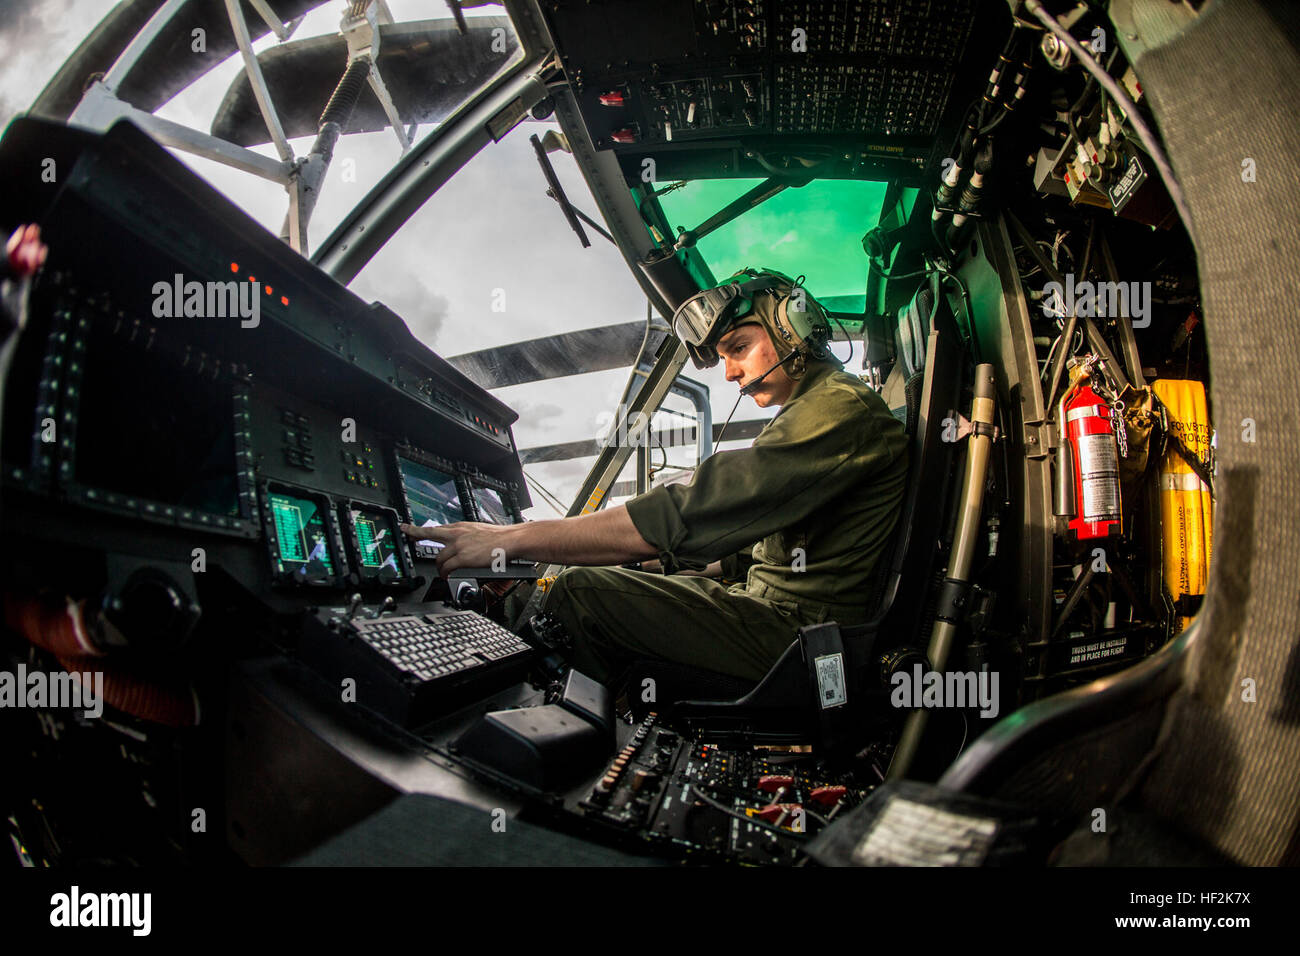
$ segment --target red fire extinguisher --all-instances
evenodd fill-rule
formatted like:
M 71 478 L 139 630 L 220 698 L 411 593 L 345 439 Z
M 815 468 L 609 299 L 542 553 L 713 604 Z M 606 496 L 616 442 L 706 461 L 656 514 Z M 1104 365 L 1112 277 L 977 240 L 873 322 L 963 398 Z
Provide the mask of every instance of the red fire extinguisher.
M 1121 516 L 1120 490 L 1117 443 L 1109 405 L 1087 384 L 1083 382 L 1064 403 L 1067 435 L 1073 454 L 1073 462 L 1076 514 L 1068 524 L 1080 540 L 1102 538 L 1117 532 Z

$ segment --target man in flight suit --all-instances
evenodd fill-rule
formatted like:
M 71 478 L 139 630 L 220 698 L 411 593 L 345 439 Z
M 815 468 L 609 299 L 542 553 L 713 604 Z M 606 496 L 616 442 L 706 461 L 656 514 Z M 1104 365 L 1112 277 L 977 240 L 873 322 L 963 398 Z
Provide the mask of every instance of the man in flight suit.
M 865 620 L 872 581 L 899 514 L 907 468 L 905 430 L 876 393 L 844 370 L 830 351 L 826 312 L 796 283 L 778 273 L 746 271 L 714 290 L 707 290 L 679 309 L 673 327 L 700 367 L 722 359 L 728 380 L 738 382 L 760 407 L 782 407 L 748 449 L 716 453 L 699 464 L 690 483 L 660 486 L 620 506 L 578 517 L 502 526 L 461 523 L 435 528 L 402 527 L 408 535 L 442 541 L 439 572 L 490 565 L 494 547 L 510 556 L 569 566 L 550 587 L 543 610 L 572 636 L 572 666 L 599 680 L 611 683 L 635 658 L 659 658 L 758 681 L 805 625 L 831 619 L 850 625 Z M 663 575 L 617 567 L 576 567 L 572 565 L 612 565 L 658 557 Z M 728 586 L 705 575 L 720 572 L 732 578 L 742 563 L 750 564 L 743 582 Z

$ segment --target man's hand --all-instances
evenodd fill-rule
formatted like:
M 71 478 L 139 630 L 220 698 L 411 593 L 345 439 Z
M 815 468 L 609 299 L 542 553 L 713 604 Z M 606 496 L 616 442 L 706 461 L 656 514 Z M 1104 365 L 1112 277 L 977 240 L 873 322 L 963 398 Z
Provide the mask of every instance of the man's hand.
M 45 261 L 49 250 L 40 240 L 40 227 L 35 224 L 29 224 L 18 228 L 8 241 L 6 247 L 6 255 L 10 271 L 16 276 L 22 277 L 33 275 Z
M 424 528 L 402 523 L 401 529 L 408 537 L 436 541 L 445 545 L 436 558 L 439 574 L 445 577 L 450 572 L 463 567 L 491 567 L 494 549 L 503 549 L 507 561 L 515 559 L 566 565 L 604 566 L 651 557 L 658 552 L 642 538 L 622 504 L 599 512 L 576 517 L 528 522 L 506 526 L 467 522 Z
M 492 565 L 494 557 L 504 553 L 506 560 L 525 556 L 511 553 L 515 527 L 473 522 L 458 522 L 434 527 L 419 527 L 408 524 L 400 524 L 401 531 L 412 539 L 436 541 L 445 545 L 436 555 L 437 572 L 443 577 L 460 568 L 486 568 Z

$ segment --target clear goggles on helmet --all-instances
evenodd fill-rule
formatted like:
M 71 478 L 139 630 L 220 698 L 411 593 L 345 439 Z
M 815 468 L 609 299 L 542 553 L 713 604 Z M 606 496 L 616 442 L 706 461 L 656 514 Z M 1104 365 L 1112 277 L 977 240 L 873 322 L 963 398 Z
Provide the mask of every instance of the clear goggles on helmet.
M 715 345 L 725 329 L 736 317 L 746 314 L 752 309 L 752 300 L 742 295 L 740 283 L 733 283 L 705 290 L 686 300 L 675 312 L 672 323 L 674 334 L 684 344 L 698 348 L 708 348 Z

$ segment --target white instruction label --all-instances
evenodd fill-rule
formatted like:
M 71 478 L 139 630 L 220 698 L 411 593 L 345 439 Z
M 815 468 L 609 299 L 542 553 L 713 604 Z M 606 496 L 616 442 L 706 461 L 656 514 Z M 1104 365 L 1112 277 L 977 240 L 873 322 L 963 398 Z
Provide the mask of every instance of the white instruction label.
M 1087 521 L 1118 520 L 1120 504 L 1119 495 L 1117 449 L 1113 435 L 1108 432 L 1079 436 L 1077 443 L 1081 474 L 1082 498 L 1081 516 Z
M 861 838 L 852 855 L 853 862 L 866 866 L 898 865 L 905 866 L 976 866 L 985 858 L 1000 828 L 996 820 L 960 813 L 916 803 L 895 794 L 879 815 L 869 831 Z
M 847 696 L 842 652 L 815 658 L 814 663 L 817 677 L 819 697 L 822 709 L 838 706 L 847 702 Z

